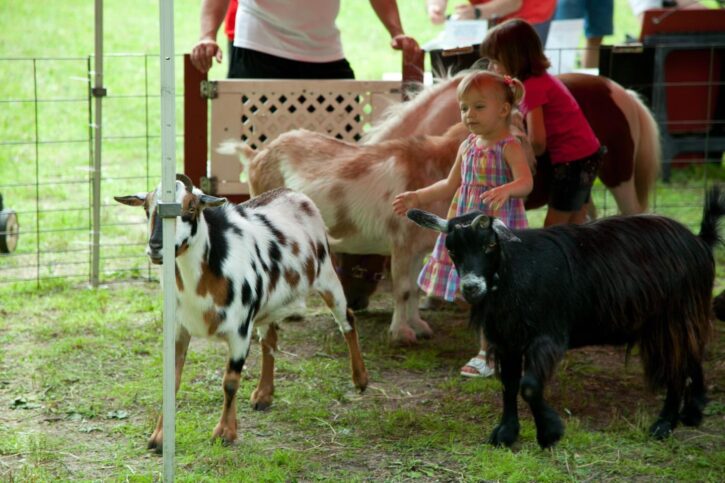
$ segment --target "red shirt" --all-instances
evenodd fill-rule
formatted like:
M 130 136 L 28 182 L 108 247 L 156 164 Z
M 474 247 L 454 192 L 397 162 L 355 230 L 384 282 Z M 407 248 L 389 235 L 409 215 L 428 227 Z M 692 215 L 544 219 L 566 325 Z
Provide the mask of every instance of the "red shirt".
M 536 24 L 548 21 L 553 17 L 556 6 L 556 0 L 523 0 L 522 5 L 519 10 L 503 17 L 503 19 L 518 18 L 526 21 L 532 24 Z M 490 0 L 469 0 L 472 5 L 481 4 L 485 3 Z
M 238 5 L 238 0 L 230 0 L 226 14 L 224 24 L 224 30 L 226 35 L 230 41 L 234 41 L 235 31 L 235 25 L 236 13 Z
M 599 149 L 600 144 L 574 97 L 559 79 L 547 73 L 539 76 L 531 77 L 523 82 L 525 89 L 525 94 L 519 108 L 524 116 L 537 107 L 542 107 L 546 134 L 546 149 L 550 156 L 552 164 L 564 163 L 581 159 L 593 154 Z

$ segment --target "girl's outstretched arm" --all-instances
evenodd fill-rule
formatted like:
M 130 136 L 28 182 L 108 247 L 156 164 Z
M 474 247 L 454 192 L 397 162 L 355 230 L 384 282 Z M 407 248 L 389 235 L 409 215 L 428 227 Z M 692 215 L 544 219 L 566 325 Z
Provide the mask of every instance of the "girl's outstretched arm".
M 461 162 L 465 141 L 459 148 L 454 164 L 451 169 L 447 178 L 441 180 L 426 187 L 413 191 L 407 191 L 399 194 L 394 198 L 393 205 L 393 211 L 400 216 L 404 216 L 409 209 L 423 205 L 432 202 L 442 200 L 452 200 L 455 193 L 461 182 Z
M 481 197 L 482 201 L 495 210 L 499 208 L 511 198 L 522 198 L 527 196 L 533 189 L 533 179 L 531 171 L 527 162 L 524 150 L 518 142 L 507 144 L 503 151 L 504 159 L 509 166 L 512 172 L 513 180 L 510 182 L 489 190 L 484 193 Z

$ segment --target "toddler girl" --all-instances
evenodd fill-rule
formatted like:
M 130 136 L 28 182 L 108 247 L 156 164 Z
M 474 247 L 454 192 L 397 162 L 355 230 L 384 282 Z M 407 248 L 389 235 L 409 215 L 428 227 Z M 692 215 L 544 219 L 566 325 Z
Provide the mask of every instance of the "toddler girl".
M 425 203 L 446 199 L 453 199 L 448 213 L 449 218 L 475 210 L 500 219 L 511 228 L 526 228 L 527 224 L 523 200 L 532 190 L 533 184 L 532 176 L 522 147 L 509 130 L 511 112 L 523 95 L 523 87 L 520 81 L 491 72 L 480 71 L 469 74 L 460 81 L 457 91 L 462 121 L 471 133 L 460 145 L 454 164 L 447 178 L 415 191 L 402 193 L 396 196 L 393 202 L 393 208 L 396 214 L 403 216 L 409 209 Z M 459 278 L 445 248 L 445 234 L 439 234 L 433 253 L 419 275 L 418 284 L 427 295 L 453 301 L 459 286 Z M 490 376 L 494 371 L 486 364 L 485 341 L 481 336 L 482 351 L 461 369 L 461 374 L 467 376 Z

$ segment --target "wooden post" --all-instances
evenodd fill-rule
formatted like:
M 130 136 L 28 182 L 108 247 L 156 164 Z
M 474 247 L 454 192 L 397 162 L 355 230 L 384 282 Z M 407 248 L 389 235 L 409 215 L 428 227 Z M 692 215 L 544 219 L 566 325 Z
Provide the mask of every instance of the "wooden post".
M 207 100 L 201 94 L 201 82 L 207 80 L 207 74 L 199 72 L 191 63 L 189 54 L 184 54 L 184 172 L 192 181 L 195 186 L 200 186 L 200 180 L 207 175 L 208 143 L 208 115 Z

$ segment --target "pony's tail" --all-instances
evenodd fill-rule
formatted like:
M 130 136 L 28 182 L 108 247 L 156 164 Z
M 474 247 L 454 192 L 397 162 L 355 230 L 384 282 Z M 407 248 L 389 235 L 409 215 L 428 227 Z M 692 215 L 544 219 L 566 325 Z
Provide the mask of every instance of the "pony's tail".
M 634 161 L 634 179 L 637 198 L 642 211 L 646 211 L 648 204 L 648 195 L 655 183 L 660 170 L 662 154 L 659 128 L 656 121 L 650 111 L 644 104 L 638 94 L 631 90 L 626 90 L 635 102 L 640 126 L 640 133 L 638 147 Z
M 723 239 L 719 233 L 720 218 L 725 214 L 725 194 L 720 186 L 716 185 L 710 188 L 706 194 L 699 236 L 701 240 L 707 244 L 712 250 L 718 243 L 723 243 Z

